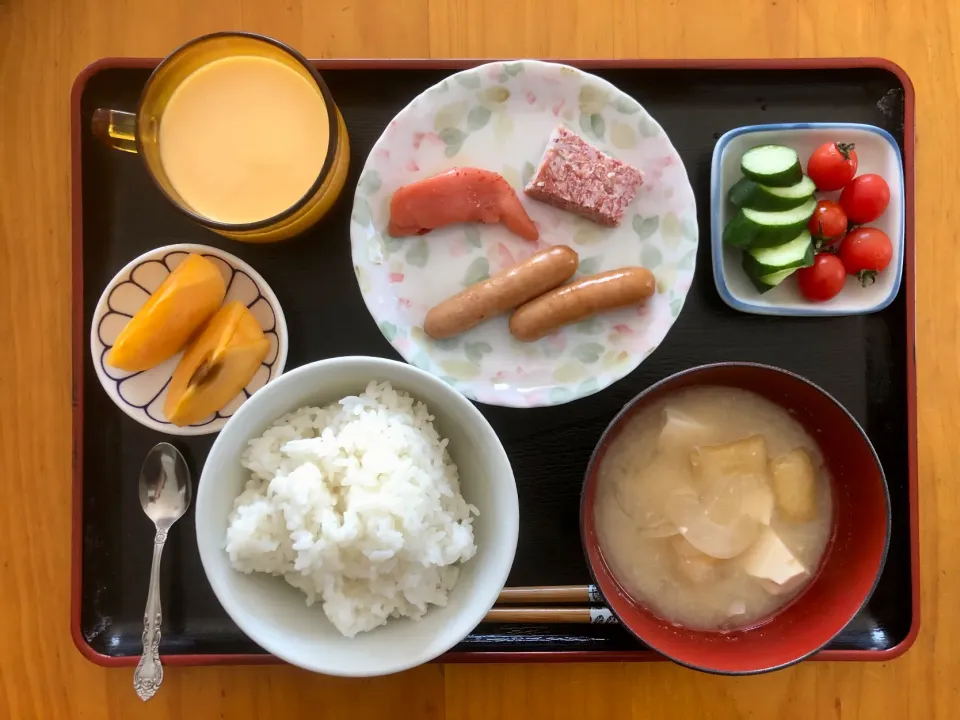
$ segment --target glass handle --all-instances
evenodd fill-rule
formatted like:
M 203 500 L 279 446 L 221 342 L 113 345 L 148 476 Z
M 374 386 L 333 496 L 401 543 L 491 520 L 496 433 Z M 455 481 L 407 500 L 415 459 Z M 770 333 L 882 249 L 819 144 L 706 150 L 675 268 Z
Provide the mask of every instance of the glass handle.
M 94 135 L 111 147 L 126 152 L 137 153 L 136 140 L 136 115 L 132 113 L 102 108 L 94 110 L 91 126 Z

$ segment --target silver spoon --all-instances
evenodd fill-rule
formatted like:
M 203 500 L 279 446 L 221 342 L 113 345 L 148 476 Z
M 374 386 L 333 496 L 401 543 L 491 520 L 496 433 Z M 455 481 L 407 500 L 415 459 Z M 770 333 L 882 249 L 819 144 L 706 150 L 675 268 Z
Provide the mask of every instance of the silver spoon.
M 143 652 L 134 674 L 134 687 L 139 697 L 144 701 L 148 700 L 155 694 L 163 679 L 163 671 L 159 657 L 161 614 L 159 579 L 162 552 L 170 528 L 188 509 L 192 496 L 190 473 L 183 455 L 173 446 L 163 441 L 154 446 L 144 459 L 139 479 L 139 496 L 144 512 L 154 523 L 156 529 L 149 587 L 144 619 Z

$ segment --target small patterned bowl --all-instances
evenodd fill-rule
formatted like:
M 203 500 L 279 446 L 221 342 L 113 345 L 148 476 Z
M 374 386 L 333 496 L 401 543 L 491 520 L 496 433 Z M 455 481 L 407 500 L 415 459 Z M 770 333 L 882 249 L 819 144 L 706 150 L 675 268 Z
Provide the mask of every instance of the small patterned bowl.
M 144 426 L 170 435 L 193 436 L 218 432 L 233 414 L 252 394 L 282 373 L 287 359 L 288 339 L 285 318 L 277 298 L 264 279 L 246 263 L 233 255 L 213 247 L 190 244 L 178 244 L 159 248 L 142 255 L 125 266 L 106 287 L 95 308 L 91 327 L 90 348 L 95 371 L 106 393 L 123 412 Z M 182 353 L 148 370 L 132 373 L 119 370 L 108 365 L 105 358 L 114 341 L 130 319 L 171 272 L 189 253 L 197 253 L 216 263 L 228 285 L 224 303 L 236 300 L 243 302 L 256 317 L 272 346 L 253 379 L 230 403 L 214 415 L 195 425 L 179 427 L 167 421 L 162 412 L 168 384 Z
M 848 123 L 786 123 L 740 127 L 728 132 L 720 138 L 714 149 L 711 174 L 711 237 L 714 279 L 718 292 L 726 304 L 739 311 L 756 314 L 791 316 L 836 316 L 862 314 L 880 311 L 888 306 L 899 292 L 903 267 L 905 226 L 904 199 L 904 178 L 901 154 L 895 139 L 883 129 L 871 125 Z M 795 276 L 789 277 L 779 286 L 763 294 L 757 291 L 741 268 L 739 251 L 724 248 L 722 242 L 723 230 L 733 210 L 726 197 L 731 186 L 741 178 L 740 158 L 747 149 L 761 144 L 783 144 L 796 150 L 804 167 L 813 151 L 823 143 L 834 142 L 855 142 L 858 158 L 858 175 L 875 172 L 886 180 L 890 189 L 890 204 L 881 217 L 867 225 L 883 230 L 891 239 L 894 252 L 890 266 L 876 277 L 876 282 L 864 289 L 853 276 L 847 278 L 846 285 L 839 295 L 827 302 L 812 302 L 801 296 Z M 817 199 L 837 199 L 839 192 L 817 193 Z

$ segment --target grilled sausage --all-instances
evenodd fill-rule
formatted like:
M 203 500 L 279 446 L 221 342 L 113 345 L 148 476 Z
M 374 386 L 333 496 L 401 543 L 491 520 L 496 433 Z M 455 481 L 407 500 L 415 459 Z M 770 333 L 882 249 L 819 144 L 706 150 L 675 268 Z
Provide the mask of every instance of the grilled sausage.
M 581 278 L 570 284 L 558 288 L 519 307 L 512 316 L 509 324 L 512 335 L 520 341 L 531 342 L 539 339 L 568 324 L 575 323 L 602 312 L 613 310 L 638 303 L 650 297 L 655 291 L 655 278 L 650 271 L 642 267 L 627 267 Z
M 485 320 L 508 311 L 559 286 L 575 274 L 579 261 L 578 253 L 566 246 L 555 246 L 534 255 L 521 263 L 498 273 L 486 280 L 472 285 L 456 295 L 443 301 L 428 312 L 423 325 L 425 333 L 435 339 L 448 338 L 471 329 Z

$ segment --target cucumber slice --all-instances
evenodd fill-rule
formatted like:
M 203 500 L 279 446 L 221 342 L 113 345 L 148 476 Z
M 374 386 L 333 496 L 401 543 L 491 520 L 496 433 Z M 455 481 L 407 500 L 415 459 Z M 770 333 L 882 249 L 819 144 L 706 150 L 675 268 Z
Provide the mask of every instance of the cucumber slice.
M 793 209 L 777 212 L 759 211 L 743 208 L 729 221 L 723 232 L 723 241 L 726 246 L 754 249 L 781 245 L 796 238 L 805 227 L 816 208 L 816 199 L 811 197 L 802 205 Z
M 777 145 L 765 145 L 750 149 L 741 157 L 741 170 L 746 177 L 761 184 L 772 187 L 788 187 L 799 183 L 803 176 L 802 168 L 796 151 L 788 147 Z
M 744 177 L 732 187 L 728 194 L 728 198 L 734 205 L 755 210 L 774 211 L 788 210 L 804 204 L 808 199 L 814 195 L 816 188 L 812 180 L 804 175 L 799 182 L 791 186 L 782 188 L 765 186 Z
M 796 238 L 782 245 L 768 248 L 760 248 L 746 251 L 743 261 L 745 267 L 749 264 L 753 267 L 752 274 L 761 277 L 789 269 L 812 266 L 814 261 L 814 245 L 810 232 L 805 228 Z
M 744 252 L 743 259 L 743 269 L 752 283 L 760 293 L 764 293 L 776 287 L 788 277 L 796 272 L 797 268 L 791 268 L 760 275 L 756 273 L 757 265 L 748 262 L 749 254 Z

